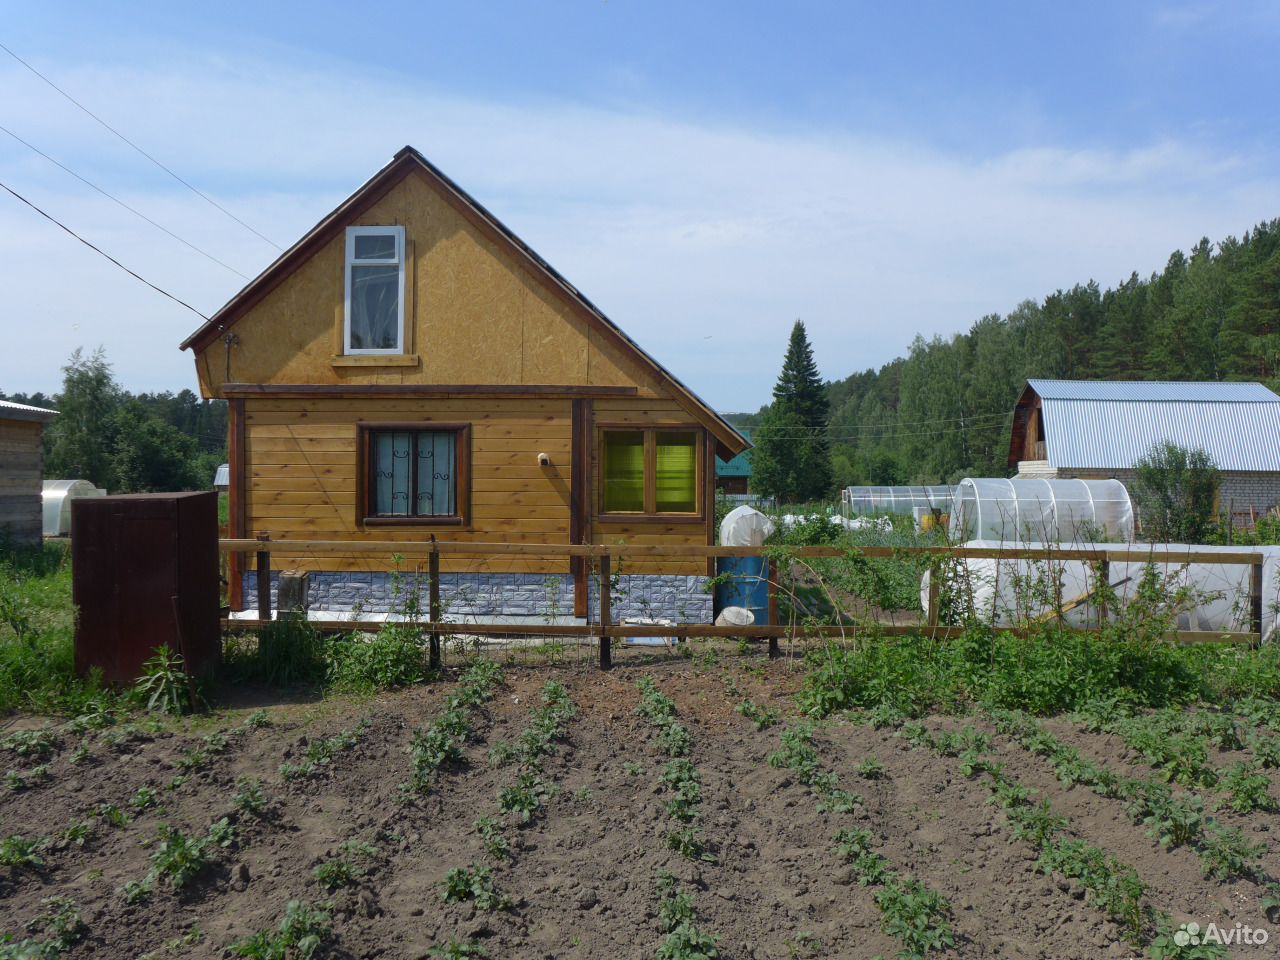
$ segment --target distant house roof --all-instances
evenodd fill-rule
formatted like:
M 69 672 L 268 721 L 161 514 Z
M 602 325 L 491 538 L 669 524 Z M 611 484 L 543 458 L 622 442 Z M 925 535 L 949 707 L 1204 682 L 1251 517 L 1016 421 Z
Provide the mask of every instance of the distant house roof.
M 744 477 L 749 479 L 752 475 L 751 452 L 749 448 L 726 462 L 717 456 L 716 463 L 716 477 Z M 753 432 L 748 428 L 737 428 L 740 435 L 750 442 Z
M 0 419 L 35 421 L 46 422 L 51 420 L 58 415 L 56 411 L 12 402 L 0 399 Z
M 1260 383 L 1072 381 L 1030 379 L 1018 406 L 1023 406 L 1039 397 L 1044 427 L 1045 457 L 1054 468 L 1130 469 L 1159 442 L 1172 442 L 1184 447 L 1205 449 L 1222 471 L 1280 471 L 1280 397 Z

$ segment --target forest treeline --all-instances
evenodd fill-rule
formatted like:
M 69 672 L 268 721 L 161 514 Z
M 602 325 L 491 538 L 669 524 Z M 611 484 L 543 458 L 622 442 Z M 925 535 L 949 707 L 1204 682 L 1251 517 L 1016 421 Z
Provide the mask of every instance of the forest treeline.
M 1257 380 L 1274 389 L 1280 385 L 1280 218 L 1215 244 L 1204 238 L 1188 254 L 1173 252 L 1163 270 L 1144 279 L 1135 273 L 1118 286 L 1103 291 L 1094 280 L 1052 293 L 1041 302 L 1024 301 L 1006 315 L 983 316 L 965 333 L 929 339 L 917 336 L 905 357 L 825 385 L 831 410 L 828 425 L 836 485 L 953 482 L 966 475 L 1005 476 L 1013 407 L 1027 378 L 1167 380 Z M 730 415 L 738 425 L 757 427 L 769 407 L 756 414 Z
M 44 476 L 48 479 L 86 479 L 112 493 L 150 492 L 212 489 L 216 467 L 226 461 L 227 404 L 224 400 L 204 401 L 189 389 L 173 392 L 131 394 L 117 383 L 102 350 L 86 356 L 78 349 L 63 369 L 63 389 L 55 395 L 0 392 L 0 399 L 59 411 L 59 415 L 44 430 L 45 460 Z

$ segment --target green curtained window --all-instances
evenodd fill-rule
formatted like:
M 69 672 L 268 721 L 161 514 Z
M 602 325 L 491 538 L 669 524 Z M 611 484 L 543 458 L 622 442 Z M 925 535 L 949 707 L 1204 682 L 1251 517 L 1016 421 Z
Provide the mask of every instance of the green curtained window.
M 612 431 L 604 433 L 603 470 L 603 511 L 608 512 L 644 512 L 645 446 L 645 434 L 641 431 Z
M 601 480 L 601 505 L 603 513 L 662 514 L 697 514 L 699 508 L 698 483 L 699 433 L 689 430 L 605 430 L 602 435 Z
M 656 437 L 656 508 L 658 512 L 693 513 L 697 512 L 697 434 L 685 432 L 657 432 Z

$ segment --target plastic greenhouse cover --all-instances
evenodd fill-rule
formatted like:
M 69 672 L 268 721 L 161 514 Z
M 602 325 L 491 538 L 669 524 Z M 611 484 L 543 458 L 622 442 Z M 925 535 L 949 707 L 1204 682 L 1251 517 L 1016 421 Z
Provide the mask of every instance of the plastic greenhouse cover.
M 956 488 L 950 486 L 855 486 L 842 489 L 842 506 L 848 515 L 886 514 L 912 514 L 916 506 L 946 512 L 950 509 Z
M 1134 512 L 1127 489 L 1119 480 L 966 478 L 958 485 L 951 515 L 949 536 L 955 542 L 976 539 L 988 539 L 1009 542 L 1129 542 L 1134 537 Z
M 772 520 L 764 514 L 750 506 L 744 505 L 731 510 L 725 517 L 720 526 L 720 545 L 758 547 L 764 544 L 764 540 L 777 529 Z
M 1053 561 L 967 559 L 960 561 L 971 585 L 961 591 L 966 599 L 971 588 L 975 613 L 980 620 L 999 626 L 1017 626 L 1056 615 L 1052 604 L 1026 600 L 1027 585 L 1039 581 L 1051 587 L 1060 578 L 1062 605 L 1089 598 L 1064 614 L 1065 622 L 1078 627 L 1099 625 L 1099 608 L 1092 598 L 1096 577 L 1090 561 L 1057 560 Z M 1191 608 L 1178 612 L 1175 626 L 1180 630 L 1219 632 L 1250 631 L 1251 564 L 1187 563 L 1160 557 L 1192 551 L 1201 554 L 1218 552 L 1240 553 L 1241 547 L 1171 544 L 1141 544 L 1140 549 L 1148 551 L 1169 588 L 1189 587 L 1198 601 Z M 1247 547 L 1248 551 L 1263 554 L 1263 641 L 1271 642 L 1276 628 L 1277 604 L 1280 593 L 1280 546 Z M 1137 593 L 1147 562 L 1128 561 L 1110 563 L 1110 581 L 1117 599 L 1114 608 L 1124 609 Z M 928 614 L 930 575 L 926 572 L 921 587 L 921 605 Z M 1000 548 L 1003 541 L 983 539 L 966 542 L 965 547 Z M 1097 548 L 1133 549 L 1133 544 L 1088 544 Z M 1021 548 L 1038 549 L 1054 545 L 1033 542 L 1017 545 Z

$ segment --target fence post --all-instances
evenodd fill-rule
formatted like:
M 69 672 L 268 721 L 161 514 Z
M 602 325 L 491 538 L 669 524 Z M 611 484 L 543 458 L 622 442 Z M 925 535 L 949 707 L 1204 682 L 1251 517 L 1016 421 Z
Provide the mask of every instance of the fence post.
M 599 557 L 599 597 L 600 631 L 599 664 L 601 670 L 610 670 L 612 665 L 611 660 L 610 632 L 611 620 L 611 558 L 607 553 Z
M 1109 558 L 1105 557 L 1099 561 L 1097 568 L 1097 582 L 1095 586 L 1095 592 L 1098 598 L 1099 620 L 1099 626 L 1105 625 L 1108 619 L 1108 595 L 1110 591 L 1110 563 Z
M 268 621 L 272 620 L 271 585 L 271 569 L 270 550 L 263 549 L 256 552 L 256 573 L 258 600 L 258 619 L 262 621 Z M 257 539 L 265 544 L 270 541 L 270 533 L 260 533 Z
M 429 639 L 429 669 L 433 671 L 439 670 L 441 666 L 441 653 L 440 634 L 437 626 L 441 620 L 440 583 L 440 558 L 436 538 L 433 534 L 431 540 L 431 551 L 429 555 L 429 616 L 432 624 Z
M 765 559 L 764 570 L 767 581 L 768 613 L 769 626 L 780 626 L 777 576 L 772 559 Z M 768 655 L 770 659 L 777 659 L 780 655 L 779 637 L 771 635 L 768 639 Z
M 1251 566 L 1250 606 L 1251 632 L 1257 634 L 1259 644 L 1262 640 L 1263 606 L 1263 560 L 1262 556 L 1257 556 Z

